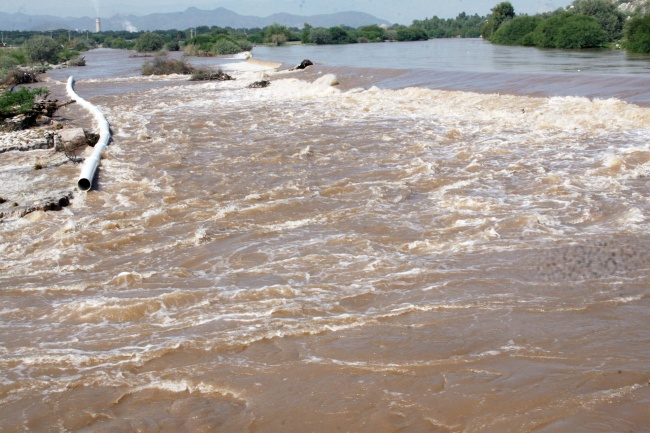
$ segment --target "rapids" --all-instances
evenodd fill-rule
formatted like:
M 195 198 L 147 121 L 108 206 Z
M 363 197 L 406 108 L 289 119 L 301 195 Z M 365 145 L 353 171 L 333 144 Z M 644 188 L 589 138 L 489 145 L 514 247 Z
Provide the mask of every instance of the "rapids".
M 76 193 L 71 205 L 59 212 L 40 212 L 0 222 L 0 431 L 37 432 L 555 432 L 644 431 L 650 421 L 650 259 L 649 246 L 650 108 L 619 97 L 601 99 L 572 95 L 546 96 L 380 85 L 413 75 L 399 71 L 318 65 L 304 72 L 273 72 L 236 61 L 222 63 L 236 81 L 193 83 L 180 76 L 149 78 L 133 74 L 141 61 L 112 51 L 89 52 L 87 71 L 78 71 L 76 91 L 104 112 L 114 134 L 92 191 Z M 60 92 L 70 71 L 55 71 L 47 85 Z M 87 112 L 69 105 L 64 116 L 92 123 Z M 272 81 L 267 89 L 248 89 L 247 85 L 267 75 Z M 106 66 L 93 77 L 93 58 Z

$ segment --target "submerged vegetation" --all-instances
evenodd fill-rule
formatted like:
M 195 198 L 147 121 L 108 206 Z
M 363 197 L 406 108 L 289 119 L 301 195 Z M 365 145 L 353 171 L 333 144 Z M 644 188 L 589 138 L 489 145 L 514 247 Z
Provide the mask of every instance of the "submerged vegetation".
M 195 68 L 183 57 L 179 59 L 170 58 L 165 52 L 154 57 L 152 60 L 145 62 L 142 68 L 142 75 L 169 75 L 173 74 L 186 75 L 191 75 L 190 81 L 207 81 L 214 80 L 219 81 L 234 80 L 234 78 L 220 70 L 215 71 L 208 68 Z
M 142 75 L 166 75 L 175 74 L 188 75 L 194 73 L 194 68 L 184 59 L 173 59 L 164 54 L 156 56 L 151 60 L 145 63 L 142 68 Z

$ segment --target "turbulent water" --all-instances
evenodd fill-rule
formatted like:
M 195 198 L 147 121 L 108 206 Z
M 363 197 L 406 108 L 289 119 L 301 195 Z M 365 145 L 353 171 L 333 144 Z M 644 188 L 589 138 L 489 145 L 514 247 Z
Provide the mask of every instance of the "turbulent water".
M 413 72 L 318 66 L 306 71 L 270 74 L 271 85 L 263 90 L 246 87 L 264 76 L 247 63 L 234 63 L 234 81 L 190 83 L 184 77 L 144 78 L 132 73 L 142 61 L 109 50 L 87 54 L 105 66 L 93 79 L 93 61 L 78 75 L 77 93 L 99 107 L 110 123 L 114 134 L 92 191 L 76 193 L 69 208 L 0 222 L 0 370 L 0 432 L 16 432 L 643 432 L 650 426 L 650 188 L 650 108 L 625 101 L 646 91 L 629 86 L 617 98 L 599 99 L 571 96 L 532 96 L 394 86 Z M 70 70 L 54 72 L 49 86 L 60 92 Z M 91 116 L 71 105 L 61 115 L 80 120 Z M 544 76 L 530 76 L 539 85 Z

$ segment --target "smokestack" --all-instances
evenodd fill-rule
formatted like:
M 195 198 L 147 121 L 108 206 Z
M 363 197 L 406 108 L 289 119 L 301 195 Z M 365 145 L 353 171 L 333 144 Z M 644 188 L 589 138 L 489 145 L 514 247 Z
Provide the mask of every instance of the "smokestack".
M 101 31 L 101 24 L 100 19 L 98 16 L 96 19 L 96 33 L 102 32 Z

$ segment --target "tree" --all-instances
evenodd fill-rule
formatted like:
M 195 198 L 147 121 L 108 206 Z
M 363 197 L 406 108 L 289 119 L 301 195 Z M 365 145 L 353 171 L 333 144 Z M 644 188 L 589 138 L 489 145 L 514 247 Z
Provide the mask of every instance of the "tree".
M 291 33 L 287 27 L 280 25 L 276 24 L 272 24 L 265 29 L 264 43 L 269 43 L 273 45 L 282 45 L 288 41 L 291 37 Z
M 321 27 L 319 28 L 315 28 L 310 31 L 309 41 L 314 44 L 320 45 L 331 44 L 332 42 L 332 34 L 326 29 Z
M 574 13 L 594 17 L 603 30 L 606 32 L 607 40 L 612 41 L 619 39 L 622 35 L 625 19 L 624 15 L 617 8 L 615 4 L 607 0 L 575 0 L 572 5 Z
M 493 35 L 491 41 L 492 43 L 504 45 L 530 45 L 527 41 L 531 38 L 533 33 L 538 25 L 541 21 L 541 17 L 524 15 L 516 17 L 502 25 Z
M 650 53 L 650 13 L 644 16 L 631 19 L 628 24 L 626 30 L 626 49 L 631 52 L 640 53 Z
M 219 38 L 212 47 L 212 51 L 219 55 L 236 54 L 242 51 L 241 47 L 235 41 L 228 37 L 223 38 Z
M 429 39 L 427 33 L 423 30 L 419 28 L 413 27 L 402 27 L 397 30 L 396 40 L 401 42 L 404 41 L 412 41 L 427 40 Z
M 349 36 L 347 31 L 341 27 L 339 26 L 337 27 L 332 27 L 328 29 L 328 30 L 331 35 L 333 44 L 343 44 L 348 43 Z
M 147 32 L 142 35 L 136 39 L 134 47 L 136 51 L 141 52 L 148 52 L 157 51 L 163 48 L 165 43 L 164 39 L 159 35 L 155 33 Z
M 605 31 L 600 26 L 595 18 L 591 16 L 581 15 L 572 15 L 567 18 L 565 22 L 558 31 L 556 42 L 556 47 L 562 49 L 577 49 L 601 47 L 605 42 L 607 38 Z
M 557 48 L 557 37 L 559 30 L 565 22 L 569 14 L 564 13 L 550 16 L 551 17 L 545 19 L 538 25 L 533 33 L 533 38 L 535 46 L 542 48 Z
M 28 60 L 32 63 L 56 63 L 58 56 L 62 51 L 63 47 L 50 37 L 41 35 L 36 35 L 27 40 L 24 45 L 24 49 Z
M 360 38 L 364 38 L 371 42 L 380 42 L 384 40 L 385 30 L 377 25 L 370 25 L 368 26 L 363 26 L 358 29 L 358 33 Z
M 307 23 L 305 23 L 303 28 L 301 32 L 301 42 L 305 44 L 310 42 L 310 33 L 313 28 L 313 26 Z
M 550 16 L 549 18 L 545 19 L 538 25 L 533 33 L 532 39 L 537 47 L 544 48 L 579 49 L 600 47 L 606 42 L 606 35 L 603 29 L 599 25 L 595 18 L 590 16 L 567 13 L 563 13 Z
M 515 17 L 514 8 L 511 3 L 506 1 L 498 4 L 490 10 L 493 12 L 488 16 L 488 20 L 482 30 L 483 37 L 490 40 L 492 35 L 496 32 L 503 23 Z

